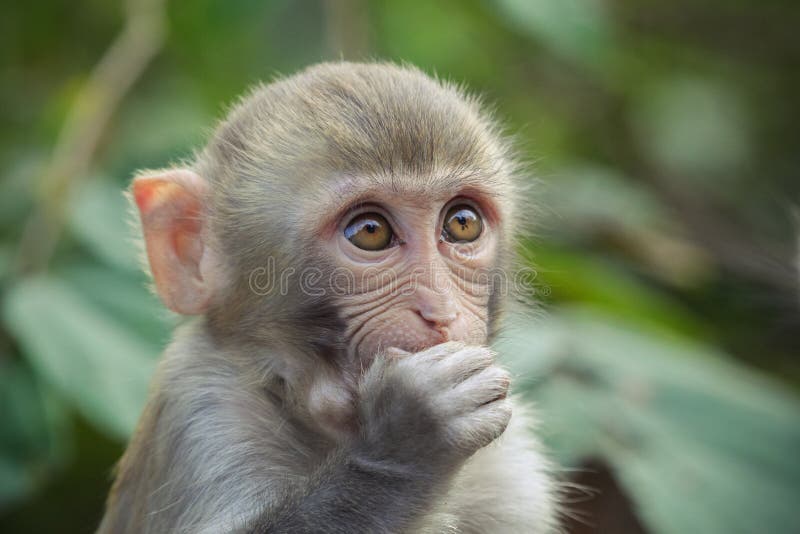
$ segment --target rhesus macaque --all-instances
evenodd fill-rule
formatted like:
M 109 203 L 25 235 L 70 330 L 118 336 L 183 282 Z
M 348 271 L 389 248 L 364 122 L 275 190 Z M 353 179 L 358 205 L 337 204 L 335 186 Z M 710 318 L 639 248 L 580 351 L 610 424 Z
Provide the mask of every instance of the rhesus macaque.
M 332 63 L 315 66 L 296 75 L 256 89 L 231 110 L 200 154 L 185 167 L 141 173 L 132 185 L 155 289 L 168 308 L 195 318 L 178 329 L 159 366 L 143 416 L 119 465 L 100 533 L 382 533 L 386 532 L 541 533 L 556 530 L 555 489 L 524 409 L 508 398 L 509 377 L 486 346 L 496 331 L 502 303 L 496 274 L 509 267 L 512 239 L 520 217 L 514 208 L 516 168 L 506 143 L 476 101 L 414 69 L 385 64 Z

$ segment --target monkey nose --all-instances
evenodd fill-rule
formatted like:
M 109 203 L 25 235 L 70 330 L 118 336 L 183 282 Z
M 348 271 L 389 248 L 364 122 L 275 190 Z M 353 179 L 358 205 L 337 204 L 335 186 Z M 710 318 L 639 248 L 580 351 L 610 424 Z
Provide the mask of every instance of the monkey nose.
M 453 310 L 443 309 L 432 306 L 427 306 L 423 304 L 418 307 L 417 312 L 421 317 L 421 318 L 434 327 L 445 327 L 447 326 L 456 320 L 458 314 Z
M 452 294 L 445 291 L 437 291 L 431 288 L 421 286 L 416 289 L 415 310 L 422 319 L 432 327 L 437 328 L 442 328 L 448 326 L 455 321 L 458 316 L 457 306 Z

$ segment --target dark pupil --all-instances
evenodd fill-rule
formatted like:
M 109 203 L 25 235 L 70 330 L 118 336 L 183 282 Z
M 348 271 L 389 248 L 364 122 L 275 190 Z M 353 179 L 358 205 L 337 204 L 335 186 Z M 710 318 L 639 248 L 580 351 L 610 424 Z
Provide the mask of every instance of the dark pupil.
M 377 225 L 373 223 L 369 223 L 365 225 L 365 227 L 366 231 L 371 234 L 375 232 L 377 229 Z
M 458 222 L 461 226 L 463 231 L 464 229 L 465 231 L 467 224 L 467 217 L 462 215 L 463 216 L 458 216 L 457 219 Z

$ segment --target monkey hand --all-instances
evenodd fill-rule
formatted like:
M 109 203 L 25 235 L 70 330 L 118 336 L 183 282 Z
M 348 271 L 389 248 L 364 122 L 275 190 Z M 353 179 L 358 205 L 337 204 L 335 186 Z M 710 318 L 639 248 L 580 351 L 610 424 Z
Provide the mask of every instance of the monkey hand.
M 510 380 L 508 372 L 494 364 L 494 354 L 489 348 L 448 342 L 414 354 L 380 355 L 364 376 L 360 386 L 358 406 L 362 441 L 368 455 L 375 461 L 394 463 L 397 467 L 420 468 L 426 473 L 449 473 L 474 453 L 500 436 L 509 422 L 511 410 L 507 396 Z

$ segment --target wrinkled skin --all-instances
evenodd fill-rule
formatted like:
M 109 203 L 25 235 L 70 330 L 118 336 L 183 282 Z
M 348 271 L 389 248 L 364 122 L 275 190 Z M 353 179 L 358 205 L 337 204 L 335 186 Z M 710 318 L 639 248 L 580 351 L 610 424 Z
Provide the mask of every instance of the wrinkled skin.
M 383 349 L 395 347 L 411 353 L 447 341 L 456 341 L 477 345 L 487 343 L 489 291 L 486 272 L 495 263 L 497 244 L 496 221 L 484 219 L 483 231 L 477 241 L 470 243 L 451 243 L 440 239 L 443 211 L 459 198 L 429 198 L 414 192 L 389 198 L 379 190 L 367 193 L 372 202 L 364 202 L 359 211 L 373 211 L 377 209 L 386 214 L 402 244 L 380 251 L 364 251 L 351 244 L 339 230 L 327 236 L 327 248 L 334 264 L 352 273 L 352 290 L 340 298 L 340 306 L 347 323 L 348 350 L 362 362 Z M 494 213 L 490 199 L 476 194 L 470 200 L 485 213 Z M 337 230 L 352 215 L 348 215 L 333 225 Z

